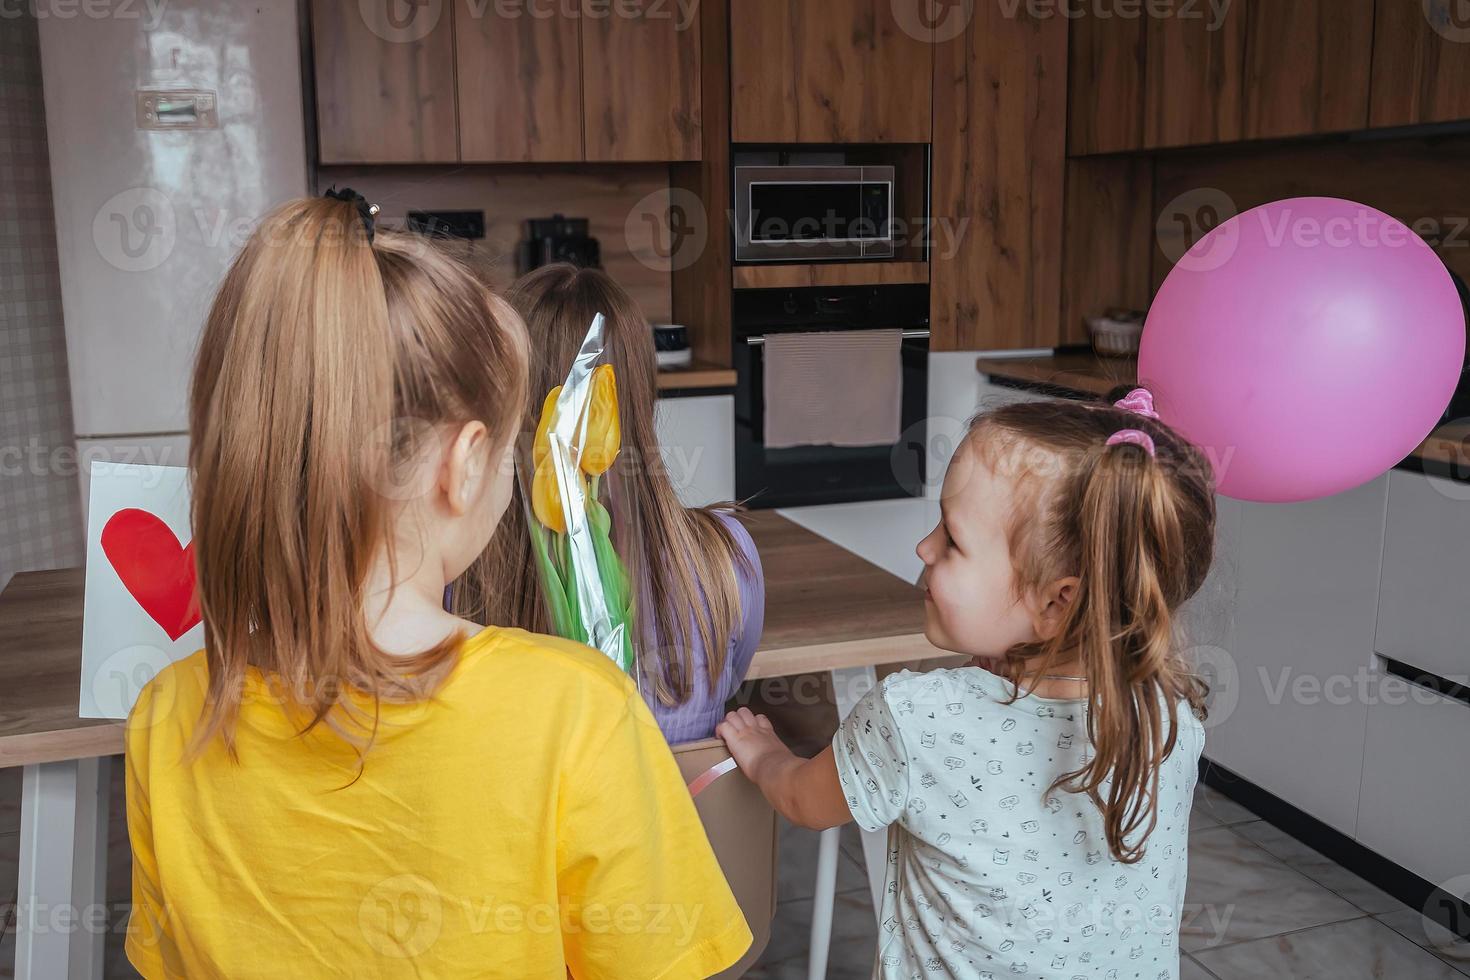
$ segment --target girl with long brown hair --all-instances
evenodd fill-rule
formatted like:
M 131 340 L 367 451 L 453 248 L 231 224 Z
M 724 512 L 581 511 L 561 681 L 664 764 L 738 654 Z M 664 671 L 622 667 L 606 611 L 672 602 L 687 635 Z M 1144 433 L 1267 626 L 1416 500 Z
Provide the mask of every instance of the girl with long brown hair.
M 523 425 L 533 431 L 547 391 L 563 382 L 595 314 L 605 315 L 605 352 L 616 376 L 623 449 L 611 471 L 621 488 L 623 520 L 637 531 L 618 542 L 640 594 L 635 604 L 635 627 L 640 638 L 640 667 L 645 697 L 670 744 L 710 737 L 751 662 L 764 622 L 764 588 L 758 554 L 748 533 L 735 518 L 732 504 L 685 509 L 660 455 L 654 417 L 657 405 L 656 362 L 650 327 L 632 298 L 604 272 L 555 263 L 526 275 L 513 285 L 506 297 L 526 321 L 531 342 L 530 382 Z M 461 583 L 457 600 L 464 612 L 542 632 L 549 626 L 538 590 L 522 505 L 516 502 L 478 569 Z
M 707 977 L 738 960 L 752 936 L 721 873 L 672 755 L 632 683 L 602 654 L 570 641 L 466 621 L 443 609 L 443 588 L 485 549 L 512 497 L 511 449 L 526 393 L 526 333 L 518 315 L 464 267 L 420 237 L 379 228 L 362 198 L 342 191 L 329 198 L 289 202 L 265 218 L 231 266 L 210 310 L 199 346 L 190 404 L 192 520 L 205 648 L 162 671 L 141 693 L 127 724 L 127 809 L 135 867 L 127 956 L 145 977 Z
M 1109 406 L 1054 400 L 1006 406 L 977 417 L 945 476 L 939 525 L 917 547 L 924 564 L 926 634 L 936 646 L 973 657 L 966 668 L 889 676 L 845 718 L 831 746 L 811 761 L 798 759 L 774 737 L 768 721 L 741 708 L 718 727 L 742 769 L 792 821 L 820 829 L 855 820 L 867 831 L 889 827 L 889 856 L 876 977 L 1001 975 L 1177 978 L 1190 806 L 1203 744 L 1204 687 L 1182 655 L 1175 613 L 1201 586 L 1211 565 L 1215 514 L 1209 466 L 1200 452 L 1158 419 L 1147 391 L 1140 389 Z

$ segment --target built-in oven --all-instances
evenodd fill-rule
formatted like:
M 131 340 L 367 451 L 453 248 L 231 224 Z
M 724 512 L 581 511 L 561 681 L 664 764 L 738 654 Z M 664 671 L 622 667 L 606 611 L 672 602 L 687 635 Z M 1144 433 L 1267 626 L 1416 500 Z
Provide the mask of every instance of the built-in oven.
M 892 259 L 895 252 L 894 215 L 895 169 L 891 166 L 734 166 L 735 261 L 809 262 L 846 259 Z
M 929 343 L 928 286 L 914 285 L 748 290 L 735 291 L 733 314 L 733 354 L 737 375 L 735 398 L 736 495 L 753 509 L 922 496 L 924 489 L 927 436 L 927 376 Z M 768 449 L 764 444 L 766 402 L 764 356 L 766 338 L 776 333 L 868 330 L 901 329 L 901 415 L 899 439 L 891 444 L 860 446 L 808 445 Z M 854 377 L 851 383 L 861 385 L 864 379 Z

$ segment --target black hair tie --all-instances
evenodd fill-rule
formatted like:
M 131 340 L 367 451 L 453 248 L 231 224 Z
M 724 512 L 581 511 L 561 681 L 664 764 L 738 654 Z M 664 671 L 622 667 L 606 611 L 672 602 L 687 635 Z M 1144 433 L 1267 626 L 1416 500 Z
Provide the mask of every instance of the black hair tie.
M 371 204 L 359 193 L 348 186 L 338 190 L 334 184 L 323 196 L 351 204 L 356 207 L 364 226 L 369 244 L 373 242 L 375 231 L 375 216 L 379 210 L 378 205 Z

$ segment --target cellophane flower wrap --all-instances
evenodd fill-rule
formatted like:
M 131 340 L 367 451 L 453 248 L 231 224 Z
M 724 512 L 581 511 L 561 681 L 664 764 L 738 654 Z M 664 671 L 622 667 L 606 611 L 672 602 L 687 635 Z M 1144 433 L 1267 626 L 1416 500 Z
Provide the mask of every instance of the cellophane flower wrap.
M 565 381 L 545 395 L 530 452 L 519 454 L 519 474 L 530 540 L 551 627 L 556 634 L 600 649 L 637 681 L 636 648 L 633 636 L 633 592 L 626 567 L 614 544 L 611 474 L 621 443 L 616 376 L 612 365 L 604 362 L 604 317 L 599 313 L 592 322 Z

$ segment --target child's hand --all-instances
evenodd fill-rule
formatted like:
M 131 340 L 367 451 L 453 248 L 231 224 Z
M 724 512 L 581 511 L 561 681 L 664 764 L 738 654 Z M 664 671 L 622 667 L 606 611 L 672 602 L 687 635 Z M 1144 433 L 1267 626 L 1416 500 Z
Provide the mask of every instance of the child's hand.
M 768 718 L 763 715 L 756 715 L 747 708 L 743 707 L 729 713 L 715 729 L 715 735 L 723 739 L 739 766 L 752 781 L 758 781 L 758 771 L 763 761 L 791 753 L 776 735 Z

